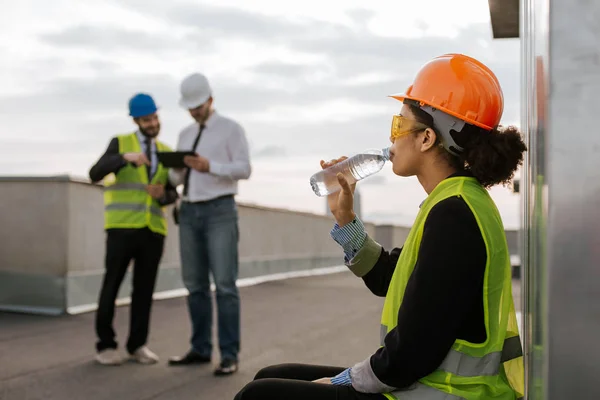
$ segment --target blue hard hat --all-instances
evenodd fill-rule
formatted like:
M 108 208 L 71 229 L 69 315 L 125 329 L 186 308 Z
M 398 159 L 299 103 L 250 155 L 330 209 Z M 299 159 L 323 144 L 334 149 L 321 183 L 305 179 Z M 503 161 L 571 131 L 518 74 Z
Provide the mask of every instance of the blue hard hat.
M 155 113 L 158 109 L 153 99 L 150 95 L 143 93 L 139 93 L 132 97 L 129 102 L 129 115 L 136 118 L 148 115 Z

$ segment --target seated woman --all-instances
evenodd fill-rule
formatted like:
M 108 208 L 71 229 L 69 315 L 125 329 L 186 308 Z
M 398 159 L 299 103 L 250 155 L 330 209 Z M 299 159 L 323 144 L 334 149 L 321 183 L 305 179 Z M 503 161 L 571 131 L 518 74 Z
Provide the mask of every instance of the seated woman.
M 390 159 L 394 173 L 402 177 L 416 176 L 427 194 L 403 247 L 387 251 L 366 234 L 361 222 L 353 213 L 353 188 L 340 174 L 338 178 L 343 190 L 329 196 L 328 203 L 337 222 L 331 234 L 344 249 L 346 264 L 352 272 L 363 280 L 372 293 L 385 298 L 381 321 L 381 346 L 368 358 L 349 368 L 290 364 L 272 366 L 259 371 L 255 378 L 237 394 L 235 400 L 306 399 L 411 399 L 518 399 L 524 395 L 523 358 L 512 294 L 510 258 L 502 220 L 487 188 L 510 181 L 522 160 L 526 147 L 516 127 L 499 127 L 503 109 L 503 96 L 497 77 L 482 63 L 464 55 L 448 54 L 432 60 L 422 68 L 405 94 L 391 96 L 403 102 L 401 113 L 392 117 Z M 320 165 L 325 168 L 341 161 L 343 157 Z M 393 201 L 395 193 L 384 201 Z

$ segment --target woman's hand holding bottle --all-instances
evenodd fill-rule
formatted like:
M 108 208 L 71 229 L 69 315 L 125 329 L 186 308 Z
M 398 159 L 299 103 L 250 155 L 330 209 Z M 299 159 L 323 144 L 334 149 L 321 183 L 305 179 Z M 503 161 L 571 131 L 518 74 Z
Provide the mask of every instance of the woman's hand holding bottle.
M 342 190 L 340 190 L 327 196 L 328 205 L 337 223 L 341 227 L 353 221 L 355 217 L 355 214 L 353 208 L 353 196 L 356 185 L 356 183 L 350 185 L 342 173 L 338 173 L 337 178 Z M 325 162 L 321 160 L 320 164 L 323 170 L 347 159 L 345 156 Z

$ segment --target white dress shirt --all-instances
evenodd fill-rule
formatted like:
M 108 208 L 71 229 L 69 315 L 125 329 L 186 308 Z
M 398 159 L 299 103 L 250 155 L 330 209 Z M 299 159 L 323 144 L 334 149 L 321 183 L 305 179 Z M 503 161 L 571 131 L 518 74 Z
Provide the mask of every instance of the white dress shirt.
M 209 160 L 209 172 L 198 172 L 192 168 L 189 179 L 188 195 L 183 197 L 184 201 L 196 202 L 210 200 L 225 195 L 236 195 L 238 190 L 238 180 L 250 178 L 251 169 L 248 145 L 244 130 L 238 123 L 213 111 L 212 115 L 207 120 L 195 152 Z M 199 124 L 195 122 L 182 130 L 178 137 L 177 151 L 191 150 L 199 130 Z M 170 169 L 169 178 L 174 187 L 183 184 L 185 179 L 186 169 L 181 170 Z

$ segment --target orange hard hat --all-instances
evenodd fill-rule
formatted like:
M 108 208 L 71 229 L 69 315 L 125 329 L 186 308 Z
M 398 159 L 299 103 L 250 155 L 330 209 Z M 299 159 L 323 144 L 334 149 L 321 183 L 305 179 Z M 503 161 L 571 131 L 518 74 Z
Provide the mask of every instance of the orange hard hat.
M 503 94 L 498 79 L 490 69 L 480 62 L 470 57 L 460 54 L 447 54 L 435 58 L 424 65 L 417 74 L 412 84 L 404 94 L 396 94 L 389 96 L 402 101 L 406 99 L 419 102 L 421 106 L 427 105 L 451 115 L 467 123 L 489 130 L 496 128 L 499 124 L 503 111 Z

